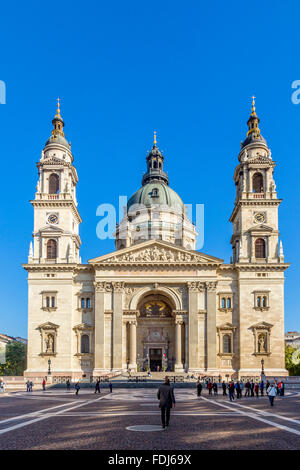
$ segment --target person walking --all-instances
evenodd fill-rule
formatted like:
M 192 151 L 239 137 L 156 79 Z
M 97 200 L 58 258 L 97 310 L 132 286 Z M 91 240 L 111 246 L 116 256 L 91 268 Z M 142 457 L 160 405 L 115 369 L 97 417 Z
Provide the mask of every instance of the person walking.
M 30 381 L 30 390 L 28 391 L 32 392 L 33 390 L 33 385 L 34 385 L 32 381 Z
M 113 387 L 111 382 L 109 382 L 109 387 L 110 393 L 112 393 L 112 389 Z
M 231 381 L 228 385 L 229 397 L 230 401 L 234 400 L 234 394 L 235 386 L 233 381 Z
M 267 379 L 266 386 L 266 392 L 268 395 L 268 390 L 270 387 L 270 383 Z
M 245 397 L 249 397 L 250 395 L 250 390 L 251 386 L 249 380 L 248 380 L 245 385 Z
M 5 393 L 6 387 L 6 383 L 3 379 L 0 384 L 1 393 Z
M 200 381 L 200 379 L 198 379 L 197 384 L 197 395 L 198 397 L 201 396 L 202 389 L 202 385 Z
M 209 395 L 212 395 L 212 382 L 211 384 L 210 379 L 207 384 L 208 392 L 209 390 Z
M 161 420 L 163 429 L 169 426 L 170 418 L 170 411 L 173 406 L 175 407 L 175 401 L 174 390 L 170 385 L 170 381 L 167 375 L 164 380 L 164 384 L 160 386 L 157 393 L 157 397 L 159 401 L 159 406 L 161 409 Z
M 30 392 L 30 382 L 28 379 L 26 383 L 27 389 L 27 390 L 25 391 Z
M 222 382 L 223 396 L 226 396 L 227 395 L 226 390 L 226 385 L 225 381 Z
M 46 389 L 45 387 L 46 383 L 45 377 L 42 382 L 42 388 L 44 392 Z
M 268 396 L 270 403 L 271 406 L 274 406 L 274 399 L 277 394 L 277 392 L 276 388 L 273 383 L 268 389 Z
M 79 382 L 77 382 L 75 386 L 75 390 L 76 390 L 75 394 L 78 395 L 80 388 Z
M 283 381 L 281 381 L 281 385 L 280 394 L 282 396 L 284 396 L 284 393 L 285 385 Z
M 254 389 L 256 397 L 259 398 L 259 384 L 257 383 L 255 383 Z
M 235 385 L 236 395 L 237 393 L 237 399 L 241 398 L 241 390 L 239 381 L 237 381 Z
M 252 379 L 250 386 L 251 393 L 251 397 L 254 397 L 254 389 L 255 385 Z
M 218 395 L 218 387 L 216 382 L 214 382 L 212 386 L 214 393 L 214 395 Z
M 100 381 L 99 378 L 96 382 L 95 389 L 95 394 L 98 392 L 100 395 Z
M 242 398 L 243 394 L 244 387 L 244 383 L 242 380 L 240 383 L 240 398 Z
M 70 381 L 68 378 L 66 382 L 67 391 L 70 391 Z
M 259 385 L 261 394 L 261 396 L 264 396 L 264 382 L 262 379 Z

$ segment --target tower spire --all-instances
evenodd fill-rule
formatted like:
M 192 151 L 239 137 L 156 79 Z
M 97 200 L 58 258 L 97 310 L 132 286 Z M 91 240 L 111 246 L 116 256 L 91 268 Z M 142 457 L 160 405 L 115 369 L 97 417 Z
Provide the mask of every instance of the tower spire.
M 57 98 L 57 111 L 55 117 L 58 118 L 63 119 L 61 118 L 60 109 L 60 100 L 61 102 L 60 98 Z
M 142 186 L 152 181 L 159 181 L 165 183 L 167 186 L 169 183 L 168 176 L 163 170 L 164 157 L 157 146 L 157 134 L 154 130 L 153 146 L 146 159 L 147 163 L 147 173 L 144 174 L 142 181 Z
M 252 104 L 251 113 L 247 123 L 248 125 L 249 131 L 248 129 L 247 136 L 251 135 L 249 134 L 254 134 L 254 137 L 258 138 L 260 134 L 259 123 L 260 120 L 259 119 L 256 113 L 255 100 L 255 96 L 252 96 Z
M 60 98 L 57 98 L 57 108 L 56 113 L 53 120 L 52 121 L 53 126 L 52 135 L 55 139 L 55 136 L 60 135 L 64 137 L 65 135 L 63 131 L 64 123 L 64 122 L 60 113 Z
M 153 148 L 154 147 L 156 147 L 157 141 L 156 131 L 154 131 Z

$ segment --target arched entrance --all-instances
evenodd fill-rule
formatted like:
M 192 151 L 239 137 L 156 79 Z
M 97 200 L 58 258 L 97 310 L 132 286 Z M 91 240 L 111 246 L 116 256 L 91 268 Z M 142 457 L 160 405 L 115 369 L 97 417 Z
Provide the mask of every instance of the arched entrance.
M 137 322 L 137 364 L 140 370 L 163 371 L 170 371 L 174 370 L 176 360 L 175 335 L 175 329 L 174 306 L 172 300 L 163 293 L 152 291 L 143 296 L 138 303 L 138 308 L 139 314 Z

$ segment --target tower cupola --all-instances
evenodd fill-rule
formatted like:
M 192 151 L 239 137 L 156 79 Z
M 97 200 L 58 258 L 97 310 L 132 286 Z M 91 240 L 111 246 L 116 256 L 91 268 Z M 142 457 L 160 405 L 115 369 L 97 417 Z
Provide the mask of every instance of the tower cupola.
M 49 144 L 55 143 L 60 144 L 70 149 L 70 145 L 66 139 L 65 136 L 63 129 L 64 127 L 64 122 L 61 115 L 60 110 L 60 100 L 58 97 L 57 102 L 57 108 L 56 113 L 52 121 L 53 127 L 50 138 L 47 141 L 45 145 L 47 146 Z
M 253 95 L 252 100 L 252 107 L 250 116 L 247 122 L 248 128 L 247 136 L 245 140 L 241 143 L 241 148 L 243 148 L 248 145 L 254 143 L 263 143 L 267 146 L 266 140 L 262 137 L 261 132 L 259 128 L 259 124 L 260 120 L 256 113 L 255 101 L 255 97 Z
M 162 154 L 157 146 L 156 132 L 154 132 L 154 137 L 153 146 L 146 159 L 147 163 L 147 173 L 144 174 L 142 181 L 143 186 L 151 182 L 158 181 L 168 185 L 169 183 L 168 175 L 163 170 L 163 166 L 164 158 Z

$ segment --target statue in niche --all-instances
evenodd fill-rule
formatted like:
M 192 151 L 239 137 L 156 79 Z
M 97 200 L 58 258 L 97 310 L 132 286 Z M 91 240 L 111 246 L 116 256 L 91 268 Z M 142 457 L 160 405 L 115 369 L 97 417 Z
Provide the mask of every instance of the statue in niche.
M 52 334 L 48 334 L 45 341 L 46 345 L 46 353 L 54 353 L 54 338 Z
M 264 334 L 260 334 L 258 337 L 258 351 L 259 353 L 263 353 L 267 352 L 266 349 L 266 335 Z

